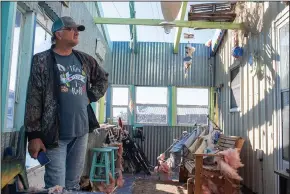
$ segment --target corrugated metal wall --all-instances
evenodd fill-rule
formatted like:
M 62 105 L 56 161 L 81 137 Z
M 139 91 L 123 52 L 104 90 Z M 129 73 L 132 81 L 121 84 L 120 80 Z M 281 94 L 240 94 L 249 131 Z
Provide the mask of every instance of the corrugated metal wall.
M 215 57 L 215 67 L 216 71 L 215 80 L 215 85 L 225 84 L 221 91 L 219 103 L 219 124 L 224 130 L 226 134 L 242 136 L 246 139 L 241 155 L 245 167 L 241 169 L 241 174 L 244 179 L 244 184 L 255 192 L 266 194 L 271 194 L 275 193 L 275 177 L 274 170 L 277 166 L 276 163 L 277 157 L 275 153 L 277 146 L 276 136 L 277 130 L 277 120 L 275 106 L 275 101 L 276 95 L 275 90 L 276 84 L 275 80 L 277 75 L 275 65 L 272 61 L 275 57 L 275 45 L 271 44 L 275 37 L 271 26 L 276 17 L 283 9 L 285 5 L 279 2 L 263 2 L 259 3 L 246 3 L 243 11 L 238 13 L 239 16 L 237 20 L 241 20 L 242 14 L 244 19 L 248 19 L 247 23 L 254 27 L 262 25 L 262 32 L 257 34 L 251 33 L 248 38 L 243 39 L 240 31 L 240 45 L 243 44 L 244 50 L 244 55 L 240 64 L 241 78 L 241 99 L 240 112 L 230 113 L 230 69 L 234 64 L 234 59 L 231 54 L 233 46 L 233 31 L 228 31 Z M 261 63 L 265 70 L 264 76 L 259 78 L 251 73 L 251 67 L 248 62 L 249 54 L 254 50 L 259 50 L 261 58 Z M 256 158 L 256 149 L 262 149 L 264 152 L 264 158 L 263 162 L 259 162 Z M 247 13 L 248 11 L 249 15 L 243 15 Z M 262 176 L 264 181 L 262 183 Z
M 69 2 L 69 7 L 67 8 L 63 7 L 62 14 L 62 16 L 68 15 L 72 17 L 76 22 L 76 23 L 80 23 L 82 24 L 86 27 L 85 31 L 81 32 L 80 35 L 80 41 L 79 45 L 77 45 L 76 49 L 78 49 L 89 54 L 95 58 L 98 62 L 100 64 L 105 67 L 108 72 L 110 67 L 111 61 L 111 52 L 102 32 L 93 21 L 95 14 L 92 17 L 93 11 L 97 9 L 96 8 L 94 4 L 96 2 L 85 2 L 87 3 L 81 2 Z M 106 55 L 104 60 L 102 61 L 97 57 L 96 52 L 96 45 L 97 39 L 101 39 L 100 40 L 105 47 L 106 51 Z
M 88 10 L 92 17 L 100 17 L 98 14 L 97 8 L 96 4 L 98 3 L 94 1 L 91 2 L 87 1 L 89 2 L 84 2 L 84 3 L 86 6 Z M 95 25 L 97 26 L 100 32 L 102 32 L 102 28 L 100 24 Z
M 130 52 L 130 42 L 113 42 L 113 59 L 111 69 L 110 80 L 111 84 L 122 85 L 132 85 L 155 86 L 186 86 L 209 87 L 213 85 L 213 73 L 210 68 L 211 60 L 209 60 L 210 54 L 210 49 L 202 44 L 192 44 L 196 49 L 193 59 L 193 64 L 189 71 L 188 78 L 184 78 L 184 69 L 183 58 L 186 56 L 185 49 L 186 44 L 180 44 L 178 54 L 173 54 L 173 43 L 155 42 L 138 42 L 138 53 L 136 54 Z
M 168 149 L 170 145 L 172 145 L 174 139 L 178 139 L 182 136 L 182 132 L 184 131 L 191 132 L 194 130 L 194 127 L 178 126 L 174 127 L 168 126 L 144 126 L 143 129 L 145 139 L 142 143 L 140 139 L 136 139 L 136 141 L 140 147 L 141 147 L 145 154 L 152 166 L 153 165 L 157 165 L 157 157 L 162 153 Z M 126 128 L 125 129 L 129 131 L 131 138 L 133 138 L 133 126 L 129 125 L 124 127 Z M 166 153 L 166 157 L 168 157 L 170 153 Z

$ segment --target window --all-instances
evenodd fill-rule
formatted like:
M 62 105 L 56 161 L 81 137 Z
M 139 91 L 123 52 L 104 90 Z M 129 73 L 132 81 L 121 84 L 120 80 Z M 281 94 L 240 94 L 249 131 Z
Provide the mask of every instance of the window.
M 288 22 L 282 26 L 279 30 L 279 34 L 280 66 L 280 76 L 281 96 L 281 105 L 282 127 L 282 159 L 289 162 L 289 19 Z
M 209 106 L 208 105 L 208 89 L 204 89 L 184 88 L 177 88 L 177 124 L 180 125 L 186 125 L 203 124 L 207 124 L 207 118 Z
M 14 127 L 14 116 L 16 96 L 16 88 L 18 63 L 19 55 L 20 36 L 22 29 L 22 24 L 23 16 L 21 12 L 17 9 L 14 27 L 13 42 L 12 49 L 11 66 L 9 84 L 8 102 L 7 113 L 7 117 L 6 128 L 9 129 L 13 129 Z
M 119 117 L 121 117 L 121 118 L 124 123 L 128 123 L 128 113 L 129 95 L 129 91 L 128 87 L 112 87 L 112 113 L 113 121 L 114 123 L 118 121 Z
M 168 98 L 167 95 L 167 88 L 165 87 L 136 87 L 136 121 L 137 123 L 146 124 L 167 124 L 167 111 Z
M 230 73 L 230 77 L 231 81 L 230 86 L 230 107 L 231 111 L 237 111 L 239 110 L 240 102 L 240 69 L 241 68 L 237 67 L 233 69 L 232 69 Z
M 52 37 L 49 32 L 45 30 L 39 22 L 37 22 L 36 25 L 35 33 L 34 46 L 34 54 L 39 53 L 48 49 L 51 47 L 51 37 Z
M 282 98 L 282 138 L 283 136 L 282 143 L 283 145 L 282 150 L 282 154 L 283 160 L 289 161 L 289 88 L 288 91 L 283 91 L 281 96 Z
M 43 15 L 39 14 L 37 14 L 37 22 L 35 27 L 34 46 L 34 54 L 44 51 L 50 48 L 51 46 L 51 35 L 49 31 L 49 26 L 47 25 L 52 23 L 51 20 L 45 20 Z M 40 165 L 38 161 L 31 158 L 27 149 L 26 158 L 26 168 L 29 169 L 37 166 Z

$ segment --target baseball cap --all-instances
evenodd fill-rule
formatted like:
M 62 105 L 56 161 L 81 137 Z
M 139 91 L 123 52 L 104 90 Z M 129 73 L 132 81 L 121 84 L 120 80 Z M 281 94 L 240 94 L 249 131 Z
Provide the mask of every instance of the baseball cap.
M 66 16 L 58 18 L 53 24 L 52 27 L 51 32 L 54 33 L 59 30 L 65 27 L 72 28 L 76 27 L 79 31 L 83 31 L 85 30 L 85 26 L 76 24 L 74 20 L 70 17 Z

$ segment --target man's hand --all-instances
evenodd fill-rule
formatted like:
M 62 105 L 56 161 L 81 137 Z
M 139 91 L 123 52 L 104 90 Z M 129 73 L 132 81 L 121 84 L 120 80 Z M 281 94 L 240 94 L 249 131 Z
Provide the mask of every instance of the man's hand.
M 33 139 L 29 141 L 28 145 L 28 149 L 29 153 L 32 158 L 37 159 L 38 155 L 38 154 L 41 150 L 45 152 L 46 152 L 46 149 L 41 139 L 39 138 L 35 138 L 37 139 Z

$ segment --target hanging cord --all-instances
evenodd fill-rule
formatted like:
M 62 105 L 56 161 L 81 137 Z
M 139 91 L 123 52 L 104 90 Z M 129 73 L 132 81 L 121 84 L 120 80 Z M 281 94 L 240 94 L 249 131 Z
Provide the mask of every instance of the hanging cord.
M 178 139 L 175 141 L 163 152 L 164 154 L 168 152 L 174 145 L 180 141 L 180 139 Z
M 208 116 L 210 115 L 207 115 L 208 120 L 211 121 L 212 124 L 214 124 L 216 129 L 222 132 L 222 128 L 221 130 L 218 125 Z

